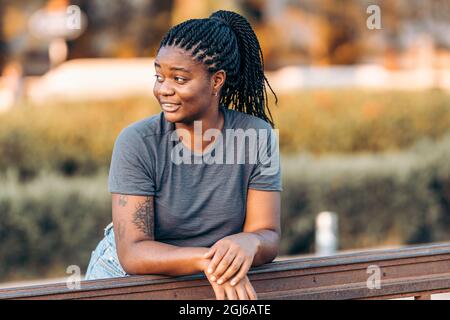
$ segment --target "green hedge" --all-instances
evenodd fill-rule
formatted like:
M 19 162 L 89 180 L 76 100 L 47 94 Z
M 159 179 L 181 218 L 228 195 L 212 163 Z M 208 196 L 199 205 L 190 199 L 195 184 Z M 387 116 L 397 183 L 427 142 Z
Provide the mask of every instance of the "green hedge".
M 67 176 L 80 175 L 92 175 L 98 170 L 109 165 L 114 142 L 121 129 L 133 122 L 142 119 L 158 112 L 159 108 L 147 98 L 130 99 L 96 102 L 84 102 L 60 104 L 51 104 L 44 106 L 23 105 L 7 113 L 0 113 L 0 174 L 12 168 L 17 171 L 21 180 L 28 180 L 43 170 L 59 172 Z
M 282 195 L 282 251 L 288 254 L 314 252 L 314 232 L 316 215 L 322 211 L 332 211 L 338 213 L 339 249 L 352 249 L 373 246 L 410 244 L 446 241 L 450 241 L 450 134 L 437 143 L 427 140 L 422 140 L 410 149 L 402 153 L 370 154 L 355 156 L 335 156 L 323 158 L 316 158 L 310 155 L 304 155 L 296 157 L 283 157 L 282 166 L 284 182 L 284 191 Z
M 111 220 L 111 203 L 105 180 L 106 172 L 102 171 L 98 175 L 87 178 L 80 177 L 68 178 L 53 174 L 47 174 L 43 173 L 30 183 L 23 184 L 19 183 L 17 175 L 10 172 L 1 180 L 0 205 L 0 279 L 24 279 L 36 277 L 57 276 L 64 276 L 67 266 L 74 264 L 85 270 L 92 251 L 99 240 L 104 228 Z
M 306 154 L 296 157 L 282 156 L 283 185 L 282 202 L 282 241 L 281 254 L 288 254 L 312 252 L 314 243 L 314 220 L 317 213 L 324 210 L 338 212 L 339 218 L 340 250 L 392 244 L 408 244 L 450 240 L 450 147 L 450 134 L 440 142 L 422 141 L 409 150 L 401 153 L 383 154 L 371 154 L 356 156 L 338 156 L 319 158 Z M 29 277 L 64 276 L 67 265 L 76 264 L 85 270 L 91 251 L 102 237 L 103 229 L 111 219 L 110 195 L 107 191 L 107 172 L 103 171 L 89 178 L 77 177 L 69 178 L 53 174 L 43 174 L 29 183 L 18 183 L 19 178 L 11 173 L 0 179 L 0 276 L 0 280 Z
M 378 152 L 388 150 L 397 150 L 408 147 L 424 136 L 437 139 L 450 131 L 450 94 L 443 91 L 391 92 L 338 89 L 340 90 L 306 90 L 288 94 L 284 93 L 279 95 L 279 106 L 271 108 L 276 125 L 280 130 L 280 147 L 283 153 L 309 152 L 318 155 L 332 154 L 338 152 L 352 153 L 363 152 Z M 160 108 L 152 98 L 137 98 L 97 102 L 82 102 L 39 106 L 23 105 L 10 112 L 0 114 L 0 173 L 12 168 L 17 169 L 23 179 L 30 178 L 43 169 L 56 171 L 68 175 L 84 174 L 89 176 L 98 169 L 109 165 L 113 144 L 121 129 L 133 122 L 159 112 Z M 269 105 L 273 106 L 273 98 Z

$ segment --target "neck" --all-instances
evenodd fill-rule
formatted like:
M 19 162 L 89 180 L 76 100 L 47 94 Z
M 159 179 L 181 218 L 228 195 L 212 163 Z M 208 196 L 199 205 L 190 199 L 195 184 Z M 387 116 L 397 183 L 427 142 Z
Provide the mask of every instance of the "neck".
M 213 129 L 222 130 L 224 123 L 224 117 L 222 113 L 219 109 L 219 107 L 211 108 L 211 111 L 204 115 L 204 116 L 189 123 L 175 123 L 175 129 L 183 129 L 187 130 L 190 134 L 191 139 L 190 143 L 188 142 L 182 142 L 193 150 L 202 152 L 212 141 L 204 141 L 203 138 L 204 132 L 209 129 Z M 195 125 L 194 121 L 200 121 L 201 125 Z M 193 144 L 197 141 L 197 145 Z

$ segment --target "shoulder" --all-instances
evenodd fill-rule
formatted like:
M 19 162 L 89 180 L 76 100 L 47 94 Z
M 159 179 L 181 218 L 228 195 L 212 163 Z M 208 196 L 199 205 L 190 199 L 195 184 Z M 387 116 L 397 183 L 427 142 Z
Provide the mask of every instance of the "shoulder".
M 230 127 L 236 129 L 260 129 L 273 130 L 270 124 L 264 120 L 255 116 L 231 109 L 224 108 L 230 120 Z
M 146 140 L 150 137 L 158 137 L 165 134 L 170 131 L 170 125 L 165 119 L 162 112 L 161 113 L 139 120 L 130 124 L 126 127 L 122 129 L 118 136 L 118 140 L 136 141 L 137 140 Z

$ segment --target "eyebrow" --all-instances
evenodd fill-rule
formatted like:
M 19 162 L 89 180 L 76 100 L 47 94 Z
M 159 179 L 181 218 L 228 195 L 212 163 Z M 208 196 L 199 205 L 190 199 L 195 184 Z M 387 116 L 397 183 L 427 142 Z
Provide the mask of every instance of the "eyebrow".
M 187 73 L 191 73 L 191 71 L 190 70 L 183 67 L 171 67 L 170 70 L 175 71 L 182 71 Z M 159 65 L 156 61 L 155 64 L 154 62 L 155 66 L 161 68 L 160 63 Z

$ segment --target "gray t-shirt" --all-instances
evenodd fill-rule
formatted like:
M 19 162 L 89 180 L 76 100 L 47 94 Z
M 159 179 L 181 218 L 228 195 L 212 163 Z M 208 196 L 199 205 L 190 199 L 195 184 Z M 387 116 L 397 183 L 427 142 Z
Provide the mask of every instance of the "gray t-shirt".
M 109 174 L 109 192 L 132 195 L 153 195 L 155 208 L 154 227 L 155 240 L 166 243 L 179 246 L 209 247 L 225 236 L 242 232 L 245 219 L 247 192 L 248 188 L 261 190 L 282 191 L 277 136 L 268 123 L 259 118 L 221 106 L 220 110 L 224 113 L 224 125 L 222 131 L 216 130 L 223 138 L 216 138 L 207 148 L 203 155 L 192 152 L 180 140 L 174 124 L 167 121 L 163 112 L 136 122 L 123 129 L 115 142 Z

